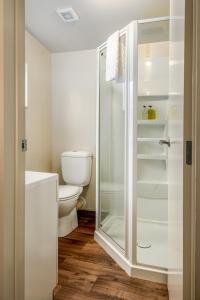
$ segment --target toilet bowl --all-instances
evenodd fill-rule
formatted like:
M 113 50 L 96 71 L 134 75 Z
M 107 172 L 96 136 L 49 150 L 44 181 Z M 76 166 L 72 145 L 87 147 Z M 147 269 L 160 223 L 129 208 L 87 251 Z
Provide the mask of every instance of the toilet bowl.
M 59 211 L 58 234 L 59 237 L 63 237 L 71 233 L 74 229 L 78 227 L 77 209 L 76 208 L 79 197 L 83 191 L 83 187 L 89 184 L 91 175 L 92 156 L 91 153 L 84 151 L 71 151 L 62 153 L 61 158 L 62 174 L 66 185 L 59 185 Z
M 59 220 L 58 233 L 59 237 L 62 237 L 67 235 L 73 231 L 78 226 L 78 222 L 76 208 L 77 202 L 79 197 L 83 190 L 83 189 L 84 188 L 75 186 L 67 185 L 63 185 L 59 186 Z

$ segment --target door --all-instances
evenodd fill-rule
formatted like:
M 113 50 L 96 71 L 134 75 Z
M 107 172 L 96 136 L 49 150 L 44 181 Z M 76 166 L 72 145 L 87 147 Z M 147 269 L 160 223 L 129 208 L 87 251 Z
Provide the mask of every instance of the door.
M 192 57 L 191 51 L 192 39 L 192 33 L 190 32 L 192 25 L 188 23 L 193 19 L 189 16 L 191 5 L 187 3 L 188 7 L 185 7 L 185 1 L 180 0 L 170 1 L 170 46 L 169 79 L 169 97 L 168 128 L 168 133 L 170 141 L 170 146 L 168 150 L 168 218 L 169 225 L 168 229 L 169 271 L 168 282 L 169 296 L 170 300 L 191 299 L 190 288 L 191 283 L 190 256 L 191 234 L 190 221 L 191 199 L 190 192 L 191 166 L 186 163 L 186 141 L 191 139 L 191 110 L 192 106 L 191 89 L 191 68 L 192 64 L 190 61 Z
M 0 237 L 0 267 L 1 271 L 0 288 L 0 300 L 24 300 L 24 234 L 25 236 L 24 208 L 25 204 L 24 197 L 25 184 L 24 179 L 24 166 L 25 156 L 21 148 L 21 141 L 24 137 L 24 73 L 25 59 L 24 50 L 25 46 L 24 39 L 25 34 L 24 17 L 24 0 L 0 0 L 0 226 L 1 230 Z
M 99 184 L 99 189 L 98 193 L 99 199 L 99 222 L 98 227 L 122 249 L 126 248 L 125 247 L 125 166 L 126 162 L 125 157 L 126 119 L 125 113 L 126 115 L 125 105 L 126 101 L 125 88 L 126 82 L 125 77 L 126 61 L 125 63 L 126 40 L 126 33 L 122 33 L 120 37 L 120 52 L 122 56 L 123 68 L 123 72 L 119 80 L 111 81 L 106 81 L 106 62 L 107 50 L 106 46 L 100 47 L 99 56 Z

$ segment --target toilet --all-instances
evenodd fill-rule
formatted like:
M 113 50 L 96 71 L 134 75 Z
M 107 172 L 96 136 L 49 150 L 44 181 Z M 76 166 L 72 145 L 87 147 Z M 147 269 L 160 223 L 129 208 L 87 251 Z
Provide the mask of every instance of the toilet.
M 61 154 L 61 164 L 63 180 L 67 184 L 59 186 L 59 213 L 58 236 L 63 237 L 71 233 L 74 229 L 78 227 L 77 209 L 76 208 L 79 198 L 83 190 L 83 187 L 88 185 L 90 181 L 91 176 L 92 158 L 92 153 L 85 151 L 68 151 Z

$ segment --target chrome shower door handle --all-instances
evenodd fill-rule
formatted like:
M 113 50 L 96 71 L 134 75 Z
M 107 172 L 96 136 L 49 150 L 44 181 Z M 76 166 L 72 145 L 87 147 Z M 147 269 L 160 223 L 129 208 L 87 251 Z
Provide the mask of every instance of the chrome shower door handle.
M 169 148 L 171 146 L 170 139 L 162 140 L 162 138 L 159 142 L 160 145 L 167 145 Z

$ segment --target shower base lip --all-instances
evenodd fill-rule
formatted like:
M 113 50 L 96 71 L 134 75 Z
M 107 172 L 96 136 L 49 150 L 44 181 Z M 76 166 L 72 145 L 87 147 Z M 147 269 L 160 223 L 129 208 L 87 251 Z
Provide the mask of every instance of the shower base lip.
M 144 265 L 138 264 L 131 264 L 128 260 L 124 255 L 123 251 L 119 251 L 119 249 L 114 246 L 107 238 L 106 234 L 100 229 L 99 229 L 95 231 L 94 237 L 95 241 L 99 243 L 100 245 L 113 259 L 129 276 L 141 279 L 152 281 L 154 282 L 167 284 L 168 271 L 165 270 L 152 267 L 148 267 Z

